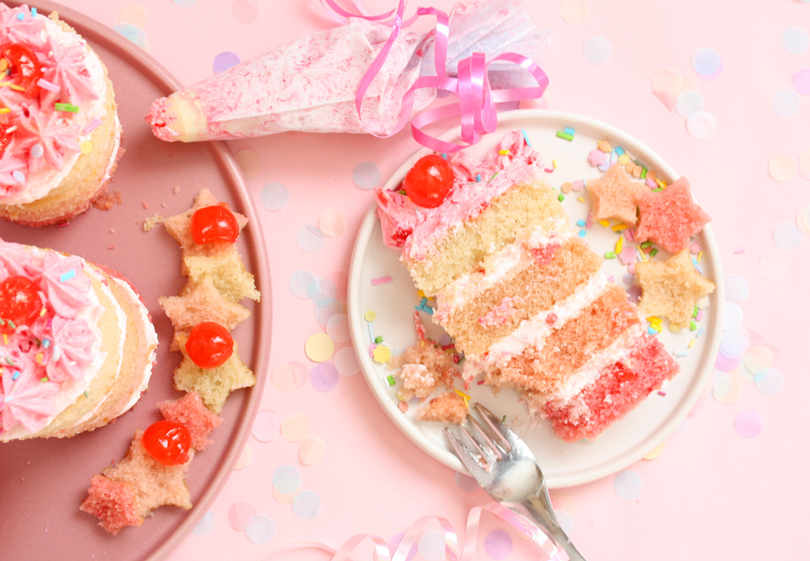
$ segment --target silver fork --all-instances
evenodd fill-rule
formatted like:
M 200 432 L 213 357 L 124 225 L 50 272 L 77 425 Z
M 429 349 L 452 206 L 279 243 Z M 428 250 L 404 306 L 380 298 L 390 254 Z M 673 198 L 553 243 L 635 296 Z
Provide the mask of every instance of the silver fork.
M 523 441 L 499 419 L 481 404 L 475 404 L 474 409 L 479 412 L 490 430 L 486 430 L 471 414 L 467 418 L 479 436 L 475 438 L 465 425 L 458 426 L 474 450 L 467 447 L 448 427 L 445 432 L 458 456 L 475 480 L 497 501 L 513 510 L 521 504 L 538 525 L 543 528 L 559 547 L 566 551 L 571 561 L 585 561 L 584 557 L 579 553 L 561 527 L 553 511 L 543 475 L 532 453 Z

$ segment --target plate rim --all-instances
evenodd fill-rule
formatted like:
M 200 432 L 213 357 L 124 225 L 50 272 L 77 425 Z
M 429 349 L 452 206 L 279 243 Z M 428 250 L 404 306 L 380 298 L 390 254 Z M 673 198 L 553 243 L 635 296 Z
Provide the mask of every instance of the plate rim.
M 368 354 L 361 352 L 362 337 L 365 330 L 362 324 L 362 312 L 359 308 L 361 279 L 363 263 L 360 257 L 366 253 L 371 239 L 371 233 L 378 220 L 376 213 L 377 206 L 374 200 L 365 215 L 358 231 L 351 257 L 347 306 L 351 338 L 361 371 L 369 387 L 382 408 L 397 427 L 415 444 L 433 458 L 460 473 L 469 473 L 459 459 L 448 451 L 441 451 L 434 447 L 392 403 L 383 386 L 371 379 L 372 362 Z M 589 483 L 616 473 L 638 461 L 675 431 L 697 402 L 714 364 L 707 360 L 700 367 L 690 391 L 685 394 L 673 415 L 655 429 L 651 435 L 625 453 L 583 472 L 546 478 L 549 488 L 562 488 Z M 498 115 L 498 126 L 534 119 L 565 123 L 575 127 L 580 125 L 600 130 L 625 145 L 634 145 L 646 153 L 645 158 L 670 181 L 680 177 L 658 154 L 636 138 L 612 126 L 590 117 L 563 112 L 535 109 L 519 109 Z M 717 314 L 717 325 L 721 328 L 725 301 L 724 278 L 717 244 L 710 225 L 705 225 L 701 233 L 709 250 L 704 253 L 711 263 L 715 276 L 714 306 Z M 382 188 L 389 188 L 395 179 L 399 180 L 420 156 L 433 151 L 421 146 L 404 160 L 385 182 Z M 706 352 L 709 357 L 716 355 L 719 350 L 722 328 L 710 332 Z M 460 138 L 460 126 L 456 126 L 438 137 L 446 142 Z M 647 446 L 650 441 L 658 443 L 651 447 Z
M 256 207 L 233 155 L 224 141 L 208 141 L 208 148 L 222 175 L 226 177 L 241 205 L 240 209 L 249 219 L 251 226 L 244 236 L 247 251 L 256 265 L 256 270 L 251 272 L 257 280 L 257 287 L 261 294 L 261 300 L 255 304 L 253 316 L 255 329 L 250 364 L 256 377 L 256 384 L 251 388 L 240 413 L 235 436 L 227 444 L 227 449 L 220 459 L 221 466 L 215 473 L 209 486 L 202 491 L 184 519 L 165 541 L 146 554 L 142 561 L 158 561 L 164 558 L 188 535 L 207 511 L 231 475 L 250 433 L 253 421 L 260 407 L 268 370 L 272 337 L 272 291 L 271 274 L 264 236 Z M 166 95 L 184 88 L 182 84 L 159 62 L 148 53 L 105 24 L 67 6 L 48 0 L 37 0 L 36 6 L 40 12 L 46 15 L 54 11 L 83 37 L 93 42 L 106 45 L 164 91 Z M 25 0 L 3 0 L 8 5 L 14 7 L 30 3 Z

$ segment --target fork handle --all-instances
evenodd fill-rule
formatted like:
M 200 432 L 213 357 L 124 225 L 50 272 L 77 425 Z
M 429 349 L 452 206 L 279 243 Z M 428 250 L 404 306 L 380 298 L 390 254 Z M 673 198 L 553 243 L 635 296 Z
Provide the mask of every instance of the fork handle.
M 584 557 L 579 553 L 559 524 L 551 509 L 547 508 L 540 497 L 534 497 L 522 503 L 522 505 L 528 513 L 540 527 L 546 530 L 555 543 L 567 553 L 570 561 L 586 561 Z

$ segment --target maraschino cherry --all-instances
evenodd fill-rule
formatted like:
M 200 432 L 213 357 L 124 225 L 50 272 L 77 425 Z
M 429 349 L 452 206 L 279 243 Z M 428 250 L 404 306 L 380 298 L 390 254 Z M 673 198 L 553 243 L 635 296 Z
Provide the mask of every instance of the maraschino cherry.
M 433 208 L 442 204 L 452 188 L 454 181 L 454 173 L 445 159 L 440 156 L 434 154 L 421 157 L 406 175 L 403 181 L 403 186 L 407 194 L 414 203 L 422 207 Z
M 43 73 L 37 57 L 29 47 L 19 43 L 10 43 L 0 47 L 0 56 L 8 61 L 12 71 L 10 77 L 12 81 L 24 89 L 23 93 L 27 98 L 32 99 L 36 97 L 40 92 L 41 88 L 38 84 L 39 80 L 43 77 Z
M 186 351 L 190 359 L 200 368 L 209 369 L 218 367 L 226 362 L 233 352 L 233 339 L 226 328 L 216 322 L 202 322 L 194 327 L 189 336 L 186 346 Z
M 145 430 L 142 438 L 143 444 L 148 453 L 158 462 L 167 466 L 179 465 L 187 462 L 189 458 L 188 454 L 191 447 L 191 436 L 189 430 L 183 424 L 163 420 L 154 423 Z
M 191 221 L 191 232 L 194 242 L 198 244 L 204 244 L 222 241 L 232 243 L 236 241 L 239 235 L 239 227 L 236 218 L 226 205 L 215 205 L 201 208 L 193 213 Z
M 0 328 L 0 332 L 13 333 L 18 325 L 31 325 L 37 318 L 43 309 L 43 305 L 36 285 L 26 277 L 19 275 L 12 275 L 0 282 L 0 319 L 4 320 Z

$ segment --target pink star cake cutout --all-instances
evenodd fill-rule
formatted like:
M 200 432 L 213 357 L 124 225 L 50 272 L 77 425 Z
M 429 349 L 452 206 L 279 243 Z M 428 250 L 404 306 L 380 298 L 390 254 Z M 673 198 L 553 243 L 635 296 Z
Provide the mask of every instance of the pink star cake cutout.
M 711 219 L 692 198 L 689 182 L 685 178 L 681 178 L 659 192 L 651 191 L 642 194 L 638 201 L 640 218 L 635 237 L 638 242 L 653 241 L 672 253 L 677 253 L 688 246 L 690 237 L 700 231 Z
M 635 225 L 637 220 L 636 211 L 638 197 L 644 190 L 643 186 L 631 181 L 623 166 L 614 163 L 602 178 L 587 181 L 587 188 L 592 200 L 592 216 L 594 221 L 605 220 L 618 220 L 630 226 Z

